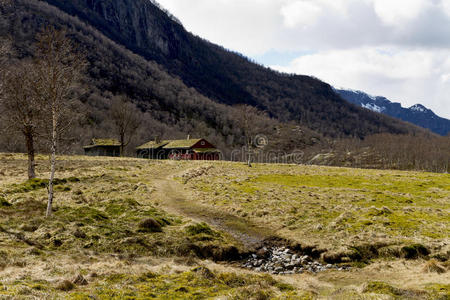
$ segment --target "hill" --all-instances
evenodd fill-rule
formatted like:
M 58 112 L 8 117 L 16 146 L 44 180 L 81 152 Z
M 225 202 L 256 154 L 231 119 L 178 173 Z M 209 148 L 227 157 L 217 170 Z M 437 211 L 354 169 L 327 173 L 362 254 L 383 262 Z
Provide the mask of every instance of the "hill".
M 445 136 L 450 132 L 450 120 L 438 116 L 431 110 L 420 104 L 417 104 L 408 108 L 402 107 L 400 103 L 392 102 L 385 97 L 377 96 L 375 97 L 360 91 L 347 90 L 343 89 L 338 89 L 337 92 L 341 97 L 352 103 L 370 110 L 388 115 L 430 130 L 437 134 Z
M 80 99 L 90 107 L 85 109 L 91 112 L 87 121 L 88 128 L 80 133 L 85 141 L 94 135 L 111 131 L 107 113 L 111 95 L 122 94 L 130 96 L 146 116 L 139 142 L 148 140 L 158 132 L 172 138 L 184 136 L 188 133 L 208 137 L 221 148 L 230 149 L 240 145 L 241 133 L 235 121 L 236 112 L 229 105 L 240 103 L 247 103 L 267 112 L 275 123 L 284 124 L 291 122 L 307 131 L 315 131 L 303 139 L 295 138 L 293 144 L 310 144 L 309 138 L 314 135 L 319 136 L 339 137 L 352 136 L 360 138 L 371 134 L 385 132 L 398 134 L 416 132 L 421 130 L 407 124 L 351 105 L 339 97 L 328 84 L 307 76 L 281 74 L 253 63 L 241 55 L 229 51 L 202 39 L 186 31 L 183 26 L 150 1 L 139 0 L 109 1 L 53 1 L 19 0 L 14 2 L 15 8 L 3 9 L 0 33 L 4 36 L 8 34 L 13 37 L 16 48 L 21 56 L 31 55 L 34 35 L 44 24 L 68 28 L 69 34 L 87 54 L 90 62 L 89 75 L 85 82 L 86 92 L 80 90 Z

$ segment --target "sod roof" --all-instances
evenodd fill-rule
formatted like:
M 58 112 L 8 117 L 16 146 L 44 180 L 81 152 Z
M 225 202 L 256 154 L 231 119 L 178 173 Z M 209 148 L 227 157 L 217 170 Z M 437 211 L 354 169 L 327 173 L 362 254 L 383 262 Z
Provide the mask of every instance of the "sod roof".
M 162 141 L 158 143 L 154 142 L 156 141 L 151 141 L 149 142 L 144 144 L 136 148 L 137 150 L 148 149 L 156 149 L 160 148 L 169 143 L 169 141 Z
M 200 139 L 191 139 L 187 140 L 173 140 L 169 141 L 169 143 L 162 148 L 169 149 L 186 149 L 191 148 L 196 144 L 202 140 Z
M 183 140 L 164 140 L 157 143 L 154 141 L 149 142 L 140 146 L 136 148 L 137 150 L 150 149 L 156 149 L 160 148 L 169 149 L 187 149 L 191 148 L 196 144 L 202 140 L 203 139 L 185 139 Z
M 115 139 L 92 139 L 92 141 L 90 145 L 84 146 L 84 148 L 91 148 L 99 146 L 119 146 L 121 145 L 119 141 Z

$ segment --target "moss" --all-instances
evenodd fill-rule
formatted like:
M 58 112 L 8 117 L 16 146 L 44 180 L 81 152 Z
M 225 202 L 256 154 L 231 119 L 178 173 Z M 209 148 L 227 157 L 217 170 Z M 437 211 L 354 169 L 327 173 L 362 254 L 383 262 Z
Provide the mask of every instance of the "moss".
M 377 281 L 373 281 L 368 283 L 367 284 L 363 291 L 365 293 L 369 293 L 384 294 L 394 296 L 399 296 L 403 295 L 403 293 L 400 289 L 393 287 L 388 284 L 384 282 Z
M 69 291 L 74 289 L 75 287 L 75 285 L 71 282 L 67 280 L 63 280 L 58 284 L 56 288 L 59 290 L 64 291 Z
M 13 184 L 11 187 L 13 188 L 8 192 L 11 193 L 23 193 L 38 190 L 44 188 L 48 186 L 49 180 L 47 179 L 34 178 L 26 181 L 24 183 L 18 184 Z M 79 182 L 80 180 L 79 178 L 75 177 L 68 177 L 70 178 L 57 179 L 59 178 L 54 179 L 53 183 L 55 187 L 56 190 L 56 188 L 60 189 L 64 189 L 64 187 L 59 187 L 70 182 Z
M 450 284 L 430 284 L 426 286 L 426 290 L 430 293 L 430 299 L 446 300 L 450 299 Z
M 72 222 L 83 222 L 87 224 L 93 224 L 97 222 L 101 222 L 109 218 L 105 213 L 92 207 L 84 207 L 74 208 L 68 207 L 64 207 L 57 210 L 55 214 L 61 217 L 67 218 L 67 221 Z
M 55 191 L 66 192 L 70 191 L 72 189 L 68 186 L 57 185 L 54 187 Z
M 405 246 L 401 248 L 401 256 L 407 259 L 415 259 L 421 257 L 425 257 L 429 255 L 430 251 L 424 245 L 419 244 L 415 244 L 411 245 Z
M 139 231 L 144 232 L 162 232 L 162 227 L 160 223 L 154 219 L 153 218 L 149 218 L 144 220 L 139 224 Z
M 294 239 L 301 236 L 303 240 L 308 240 L 331 250 L 338 250 L 343 244 L 352 245 L 357 240 L 387 239 L 394 238 L 399 244 L 408 242 L 411 235 L 428 242 L 432 239 L 445 239 L 450 233 L 450 228 L 440 225 L 447 223 L 447 216 L 444 212 L 448 209 L 448 203 L 443 200 L 450 196 L 450 189 L 448 185 L 449 176 L 445 174 L 435 174 L 412 172 L 403 172 L 303 166 L 258 165 L 250 171 L 235 165 L 224 164 L 211 170 L 210 176 L 193 180 L 189 185 L 195 188 L 198 197 L 202 202 L 219 211 L 248 219 L 267 228 L 286 227 L 282 231 L 284 236 Z M 347 218 L 339 218 L 342 214 L 348 212 L 352 216 Z
M 208 224 L 204 223 L 198 223 L 196 224 L 187 226 L 185 230 L 189 235 L 193 236 L 197 235 L 216 236 L 220 235 L 219 233 L 210 228 Z
M 372 244 L 363 244 L 359 245 L 350 247 L 350 250 L 352 250 L 352 253 L 348 256 L 353 260 L 367 262 L 371 259 L 379 257 L 378 256 L 378 250 L 381 246 L 380 245 Z
M 240 276 L 234 273 L 222 273 L 216 278 L 228 286 L 233 287 L 241 287 L 246 285 L 249 284 L 248 279 L 249 281 L 249 277 L 244 276 Z
M 128 298 L 139 299 L 147 299 L 151 298 L 164 299 L 201 299 L 218 298 L 232 295 L 232 299 L 270 299 L 274 294 L 271 288 L 275 288 L 280 283 L 268 276 L 261 276 L 249 275 L 243 276 L 232 273 L 210 274 L 206 276 L 200 267 L 193 270 L 181 273 L 168 275 L 161 275 L 153 273 L 145 273 L 141 275 L 135 276 L 124 274 L 115 274 L 108 277 L 92 286 L 90 292 L 74 292 L 69 295 L 69 299 L 83 299 L 87 295 L 102 299 L 124 299 Z M 291 289 L 285 293 L 294 293 Z M 289 299 L 287 296 L 282 299 Z M 284 295 L 284 291 L 280 296 Z
M 283 292 L 288 291 L 293 291 L 295 289 L 292 285 L 280 282 L 276 282 L 274 286 L 278 288 L 279 290 Z
M 0 207 L 9 207 L 13 205 L 7 201 L 4 197 L 0 196 Z

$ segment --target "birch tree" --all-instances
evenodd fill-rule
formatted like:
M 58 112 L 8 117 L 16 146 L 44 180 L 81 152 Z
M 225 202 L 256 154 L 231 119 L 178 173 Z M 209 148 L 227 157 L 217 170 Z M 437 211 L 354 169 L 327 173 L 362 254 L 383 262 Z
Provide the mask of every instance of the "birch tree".
M 252 106 L 244 104 L 241 104 L 234 107 L 238 110 L 237 122 L 241 129 L 245 142 L 246 151 L 247 155 L 247 164 L 250 168 L 252 165 L 252 160 L 254 149 L 254 139 L 260 129 L 259 123 L 259 119 L 263 116 L 263 112 Z
M 32 179 L 36 177 L 35 172 L 35 141 L 38 131 L 40 116 L 40 108 L 38 104 L 33 90 L 36 83 L 36 78 L 33 65 L 28 61 L 23 62 L 16 62 L 12 65 L 7 66 L 3 64 L 2 69 L 3 71 L 0 77 L 0 111 L 1 117 L 5 120 L 6 128 L 2 128 L 9 133 L 21 132 L 25 138 L 25 142 L 28 158 L 28 178 Z
M 37 105 L 35 96 L 33 92 L 33 87 L 35 83 L 35 75 L 31 61 L 23 61 L 19 62 L 11 58 L 13 53 L 10 39 L 0 39 L 0 69 L 2 70 L 0 74 L 0 115 L 5 125 L 2 129 L 2 134 L 9 134 L 19 132 L 24 135 L 28 158 L 28 178 L 32 179 L 36 177 L 35 170 L 35 141 L 39 119 L 39 106 Z M 2 5 L 7 4 L 4 1 Z
M 56 157 L 58 146 L 58 139 L 64 129 L 70 115 L 70 110 L 72 98 L 71 96 L 73 89 L 79 81 L 85 66 L 85 62 L 82 56 L 75 53 L 72 42 L 67 38 L 64 31 L 58 31 L 53 28 L 46 28 L 38 37 L 36 48 L 35 70 L 37 75 L 37 83 L 35 86 L 35 91 L 43 113 L 44 123 L 48 137 L 50 149 L 50 174 L 48 186 L 48 202 L 46 214 L 47 217 L 51 216 L 54 197 L 54 193 L 53 182 L 55 177 L 56 165 Z

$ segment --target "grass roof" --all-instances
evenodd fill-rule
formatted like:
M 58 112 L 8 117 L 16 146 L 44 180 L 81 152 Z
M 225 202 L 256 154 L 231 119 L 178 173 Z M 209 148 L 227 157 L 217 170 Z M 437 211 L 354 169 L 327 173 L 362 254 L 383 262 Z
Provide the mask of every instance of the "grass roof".
M 140 146 L 136 148 L 137 150 L 150 149 L 164 148 L 165 149 L 187 149 L 191 148 L 197 143 L 203 139 L 185 139 L 183 140 L 164 140 L 158 143 L 154 141 L 149 142 Z
M 98 139 L 94 138 L 91 143 L 90 145 L 83 147 L 86 148 L 92 148 L 98 146 L 120 146 L 121 144 L 118 140 L 114 139 Z
M 169 141 L 162 141 L 158 143 L 155 142 L 155 141 L 151 141 L 149 142 L 144 144 L 136 148 L 136 149 L 140 150 L 145 149 L 155 149 L 160 148 L 169 143 Z
M 186 140 L 173 140 L 169 141 L 169 143 L 162 148 L 169 149 L 173 149 L 173 148 L 177 149 L 190 148 L 192 147 L 202 139 L 192 139 Z

